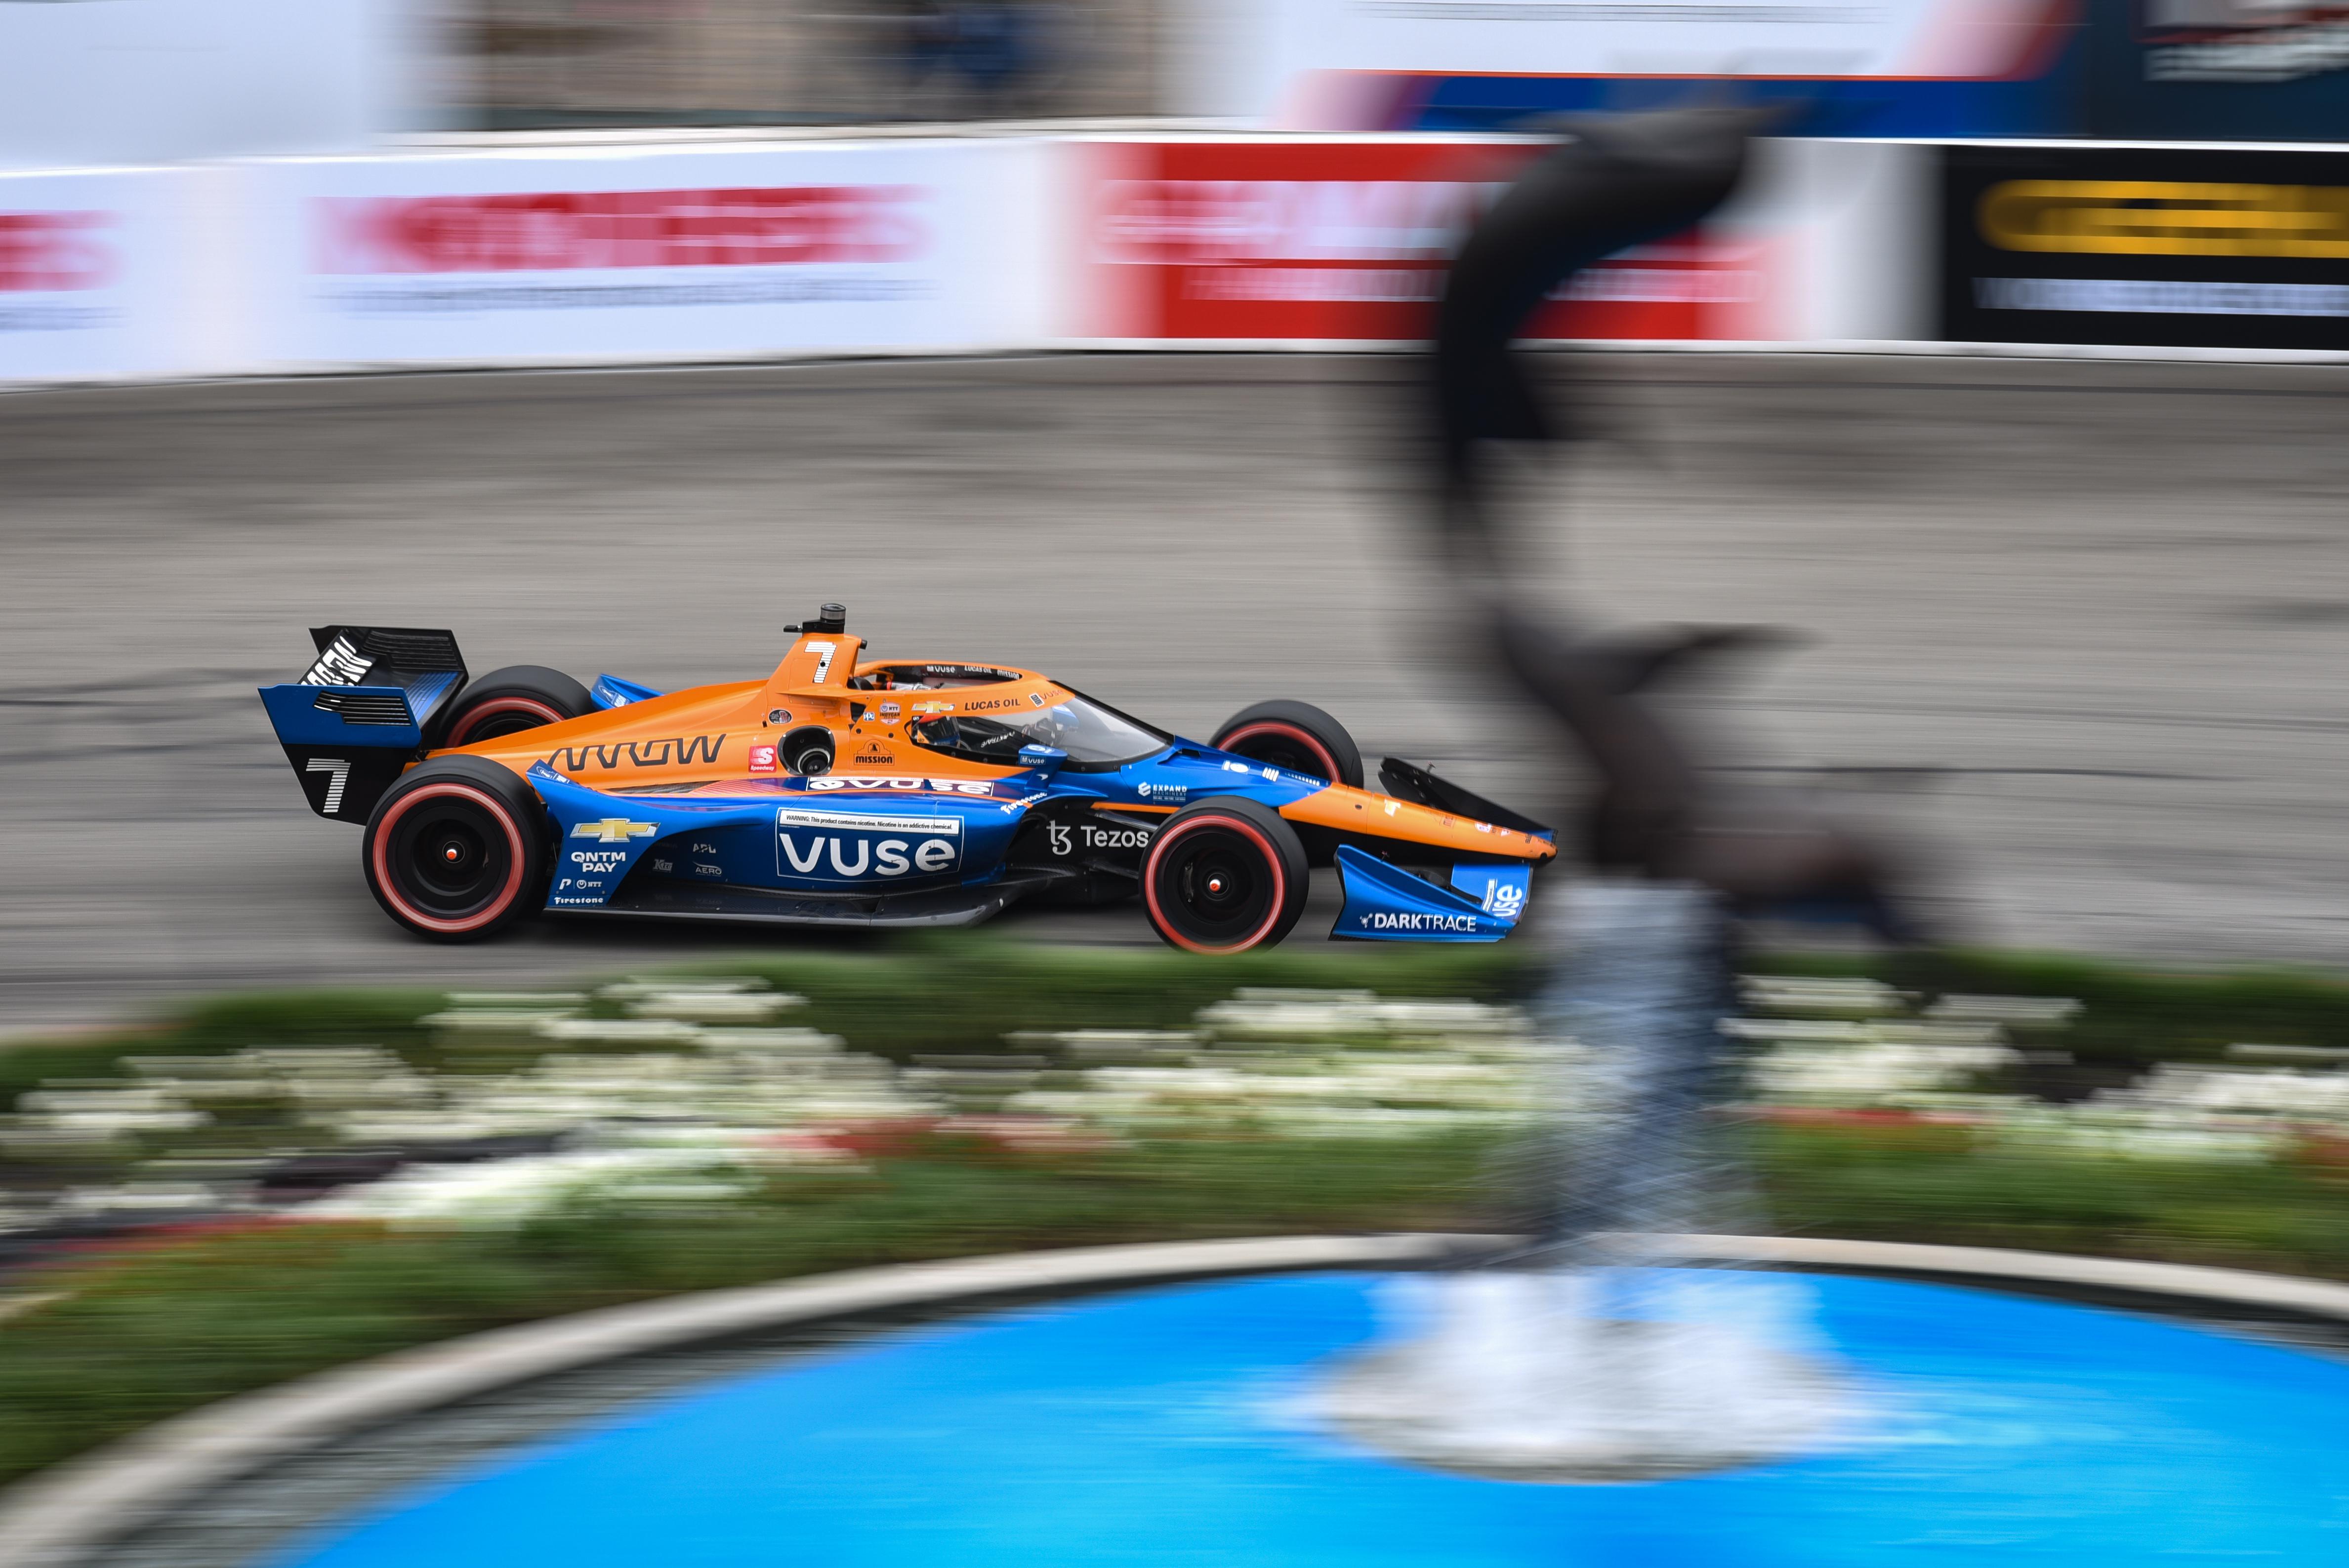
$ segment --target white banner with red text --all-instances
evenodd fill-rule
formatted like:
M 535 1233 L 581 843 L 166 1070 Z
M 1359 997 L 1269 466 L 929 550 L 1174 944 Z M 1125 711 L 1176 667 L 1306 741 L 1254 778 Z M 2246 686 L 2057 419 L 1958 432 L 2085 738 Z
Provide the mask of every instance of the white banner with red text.
M 864 354 L 948 354 L 1097 347 L 1374 348 L 1424 339 L 1447 257 L 1477 213 L 1539 147 L 1521 138 L 1169 134 L 1154 136 L 594 145 L 236 161 L 166 169 L 0 175 L 0 381 L 317 372 L 387 367 L 604 365 Z M 1763 144 L 1744 192 L 1711 222 L 1587 271 L 1532 324 L 1537 337 L 1695 344 L 1919 341 L 1935 335 L 1937 149 L 1905 143 L 1781 141 Z
M 594 363 L 759 357 L 812 353 L 951 352 L 1034 346 L 1048 335 L 1042 146 L 1013 139 L 923 142 L 759 144 L 662 149 L 569 148 L 512 153 L 275 160 L 242 165 L 254 358 L 270 367 Z
M 205 263 L 220 232 L 211 222 L 204 196 L 219 188 L 219 171 L 189 170 L 102 170 L 0 174 L 0 382 L 171 376 L 216 370 L 237 356 L 219 321 L 202 314 L 219 282 Z

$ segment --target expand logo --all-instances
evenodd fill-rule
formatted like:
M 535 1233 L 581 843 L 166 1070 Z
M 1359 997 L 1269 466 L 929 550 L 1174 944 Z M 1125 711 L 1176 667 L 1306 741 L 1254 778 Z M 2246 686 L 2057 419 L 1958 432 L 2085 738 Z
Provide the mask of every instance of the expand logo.
M 118 259 L 112 247 L 99 237 L 99 232 L 115 226 L 116 215 L 103 211 L 0 212 L 0 293 L 95 290 L 109 285 L 118 272 Z
M 850 884 L 913 874 L 936 875 L 956 871 L 960 863 L 963 823 L 956 817 L 901 817 L 826 812 L 784 807 L 777 811 L 778 875 L 792 880 Z
M 875 185 L 512 193 L 320 199 L 315 205 L 319 237 L 313 270 L 328 274 L 434 273 L 655 267 L 719 267 L 907 261 L 927 249 L 928 234 L 916 209 L 928 194 L 916 186 Z
M 642 768 L 692 765 L 698 762 L 715 767 L 726 738 L 725 734 L 557 748 L 543 760 L 562 773 L 574 773 L 590 769 L 613 770 L 626 765 Z
M 1161 802 L 1179 802 L 1187 799 L 1188 786 L 1150 783 L 1145 781 L 1136 784 L 1136 791 L 1145 801 Z

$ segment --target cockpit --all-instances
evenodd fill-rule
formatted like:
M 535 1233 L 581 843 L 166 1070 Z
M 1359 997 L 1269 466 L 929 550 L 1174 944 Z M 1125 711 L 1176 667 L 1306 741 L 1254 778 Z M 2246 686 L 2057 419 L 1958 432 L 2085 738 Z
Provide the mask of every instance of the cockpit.
M 1172 737 L 1081 696 L 1056 691 L 1036 696 L 1038 706 L 1009 708 L 984 716 L 946 715 L 908 724 L 906 735 L 923 748 L 982 765 L 1019 767 L 1021 748 L 1041 745 L 1067 753 L 1065 767 L 1075 771 L 1106 770 L 1157 754 L 1174 742 Z
M 866 668 L 847 681 L 848 689 L 863 691 L 927 691 L 990 685 L 1027 678 L 1027 672 L 978 665 L 933 663 L 929 664 L 893 664 Z

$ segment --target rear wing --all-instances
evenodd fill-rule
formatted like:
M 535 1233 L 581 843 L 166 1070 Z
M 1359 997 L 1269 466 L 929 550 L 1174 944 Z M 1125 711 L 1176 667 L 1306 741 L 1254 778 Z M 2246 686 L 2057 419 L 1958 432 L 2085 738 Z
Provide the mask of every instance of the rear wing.
M 274 730 L 315 812 L 332 820 L 365 823 L 378 798 L 422 752 L 438 719 L 466 683 L 469 675 L 452 633 L 443 630 L 336 625 L 311 628 L 317 657 L 295 681 L 259 689 Z

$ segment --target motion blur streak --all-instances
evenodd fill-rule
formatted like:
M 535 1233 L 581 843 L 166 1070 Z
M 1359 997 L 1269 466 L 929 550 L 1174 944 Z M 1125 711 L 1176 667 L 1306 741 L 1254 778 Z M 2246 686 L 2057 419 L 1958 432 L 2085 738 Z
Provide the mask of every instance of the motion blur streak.
M 350 975 L 505 981 L 706 944 L 654 932 L 577 932 L 550 921 L 507 943 L 452 954 L 400 944 L 357 886 L 347 837 L 286 816 L 288 787 L 250 691 L 285 673 L 285 630 L 323 615 L 460 628 L 484 666 L 519 657 L 676 685 L 771 660 L 779 624 L 818 596 L 856 601 L 881 652 L 980 646 L 1197 734 L 1253 696 L 1299 692 L 1354 722 L 1365 749 L 1426 758 L 1496 799 L 1547 795 L 1533 748 L 1490 714 L 1447 709 L 1449 673 L 1419 657 L 1425 614 L 1390 438 L 1412 415 L 1402 361 L 1195 357 L 810 366 L 665 374 L 432 377 L 52 393 L 0 401 L 0 524 L 13 569 L 0 583 L 8 745 L 0 756 L 0 820 L 15 851 L 0 955 L 0 1016 L 10 1024 L 115 1011 L 134 995 Z M 2337 566 L 2348 371 L 2331 367 L 1577 356 L 1606 425 L 1552 490 L 1554 587 L 1630 621 L 1762 622 L 1813 634 L 1739 693 L 1747 764 L 1870 787 L 1900 821 L 1951 849 L 1950 924 L 1979 941 L 2172 954 L 2333 960 L 2349 857 L 2335 829 L 2349 720 L 2336 680 L 2349 613 Z M 1396 386 L 1392 428 L 1366 415 L 1361 380 Z M 1067 917 L 1034 914 L 1009 929 L 1052 936 Z

